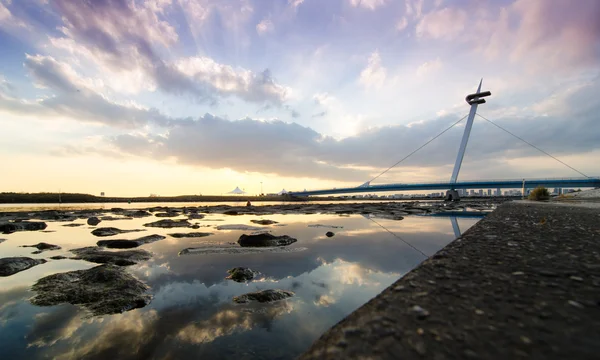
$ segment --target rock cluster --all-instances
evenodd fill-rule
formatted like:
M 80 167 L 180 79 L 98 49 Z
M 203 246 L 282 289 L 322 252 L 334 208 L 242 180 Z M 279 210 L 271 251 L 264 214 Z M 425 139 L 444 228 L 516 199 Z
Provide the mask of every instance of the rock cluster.
M 0 258 L 0 276 L 4 277 L 12 275 L 24 270 L 26 270 L 34 266 L 45 263 L 47 261 L 43 259 L 34 259 L 27 257 L 10 257 L 8 258 Z
M 107 264 L 84 270 L 74 271 L 50 275 L 40 279 L 33 285 L 32 290 L 37 294 L 29 301 L 36 306 L 52 306 L 64 303 L 78 305 L 90 311 L 92 315 L 103 315 L 120 313 L 145 306 L 151 301 L 151 296 L 147 294 L 148 286 L 138 280 L 118 266 Z
M 97 246 L 109 248 L 116 248 L 120 249 L 133 248 L 146 244 L 165 239 L 166 237 L 161 235 L 153 234 L 136 239 L 132 240 L 117 239 L 111 240 L 101 240 L 97 242 Z
M 260 291 L 245 294 L 243 295 L 233 297 L 233 302 L 238 303 L 246 303 L 254 301 L 261 303 L 273 302 L 285 299 L 293 296 L 294 292 L 276 289 L 268 289 Z
M 286 246 L 292 244 L 298 240 L 286 235 L 276 236 L 269 233 L 260 233 L 258 234 L 254 234 L 248 235 L 244 234 L 240 236 L 238 240 L 238 244 L 243 247 L 265 247 Z

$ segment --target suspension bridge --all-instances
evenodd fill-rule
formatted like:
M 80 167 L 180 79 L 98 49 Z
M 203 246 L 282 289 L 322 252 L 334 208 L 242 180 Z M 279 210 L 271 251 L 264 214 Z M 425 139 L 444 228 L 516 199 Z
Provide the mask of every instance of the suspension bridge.
M 600 187 L 600 177 L 591 177 L 574 168 L 534 145 L 530 143 L 483 116 L 477 113 L 478 105 L 486 103 L 485 97 L 492 96 L 490 91 L 481 92 L 482 79 L 477 89 L 476 93 L 470 94 L 465 98 L 470 107 L 469 114 L 456 122 L 418 148 L 372 179 L 359 186 L 353 187 L 312 190 L 294 191 L 287 193 L 292 196 L 310 196 L 361 193 L 400 191 L 436 190 L 446 190 L 446 200 L 456 200 L 460 198 L 458 190 L 463 189 L 522 189 L 522 194 L 526 194 L 526 189 L 531 189 L 539 186 L 559 188 L 574 187 L 582 188 L 591 187 Z M 582 175 L 582 177 L 568 178 L 516 179 L 504 180 L 478 180 L 458 181 L 459 174 L 474 120 L 476 115 L 488 122 L 569 168 Z M 467 119 L 463 135 L 452 174 L 448 182 L 440 182 L 409 183 L 371 184 L 376 179 L 401 163 L 465 119 Z

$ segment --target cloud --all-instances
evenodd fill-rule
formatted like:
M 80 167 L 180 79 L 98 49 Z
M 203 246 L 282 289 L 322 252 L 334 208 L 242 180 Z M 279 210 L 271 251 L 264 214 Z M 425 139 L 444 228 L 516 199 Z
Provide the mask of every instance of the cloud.
M 323 111 L 312 115 L 311 117 L 313 118 L 317 118 L 326 116 L 327 115 L 327 111 Z
M 384 5 L 385 5 L 387 0 L 349 0 L 351 6 L 356 7 L 362 7 L 366 9 L 373 10 Z
M 19 100 L 0 94 L 0 107 L 16 113 L 47 115 L 60 115 L 84 122 L 93 122 L 123 128 L 139 128 L 151 123 L 165 126 L 168 122 L 167 118 L 160 114 L 157 110 L 119 104 L 112 101 L 91 89 L 89 81 L 81 77 L 68 65 L 58 62 L 55 58 L 38 55 L 34 56 L 28 55 L 24 63 L 26 69 L 34 80 L 37 86 L 51 88 L 57 92 L 54 96 L 42 99 L 35 102 L 30 102 Z
M 417 68 L 416 73 L 418 77 L 426 76 L 437 71 L 441 69 L 442 66 L 442 62 L 439 57 L 434 60 L 428 61 L 422 64 Z
M 404 16 L 397 22 L 396 26 L 396 30 L 398 31 L 402 31 L 407 28 L 408 24 L 408 20 L 407 20 L 406 16 Z
M 176 95 L 189 95 L 198 100 L 213 103 L 217 102 L 219 97 L 233 95 L 237 96 L 244 100 L 258 103 L 269 102 L 280 104 L 285 100 L 286 88 L 276 83 L 268 69 L 257 73 L 244 69 L 235 69 L 227 65 L 219 64 L 207 57 L 192 57 L 171 61 L 164 60 L 162 54 L 178 44 L 179 36 L 173 25 L 161 19 L 162 13 L 171 2 L 162 1 L 140 4 L 124 0 L 99 0 L 92 3 L 57 0 L 56 5 L 65 25 L 60 28 L 65 37 L 52 39 L 52 43 L 62 48 L 69 47 L 73 53 L 86 57 L 100 67 L 100 73 L 113 72 L 115 78 L 125 73 L 135 77 L 142 73 L 150 80 L 150 84 L 146 90 L 158 89 Z M 201 11 L 201 5 L 182 4 L 193 7 L 192 14 Z
M 122 135 L 111 140 L 117 149 L 132 154 L 139 154 L 156 159 L 173 158 L 181 164 L 203 166 L 214 168 L 229 168 L 242 172 L 246 171 L 278 174 L 284 176 L 306 177 L 358 182 L 365 181 L 403 156 L 417 148 L 456 120 L 457 116 L 451 115 L 412 124 L 376 128 L 339 140 L 325 136 L 309 128 L 279 121 L 259 121 L 248 119 L 228 121 L 208 114 L 194 121 L 176 122 L 164 136 Z M 596 81 L 555 98 L 568 107 L 557 114 L 530 115 L 525 120 L 520 116 L 494 117 L 494 109 L 484 107 L 479 110 L 497 123 L 554 155 L 563 156 L 597 150 L 597 135 L 600 131 L 600 125 L 596 120 L 596 114 L 600 107 L 597 102 L 589 101 L 596 90 L 600 90 L 600 82 Z M 498 176 L 518 173 L 509 161 L 523 157 L 540 155 L 537 151 L 481 120 L 477 120 L 469 144 L 466 161 L 477 164 L 479 170 Z M 452 164 L 462 135 L 462 128 L 458 126 L 420 151 L 403 165 L 425 172 L 434 168 L 433 174 Z M 566 126 L 562 120 L 564 115 L 576 116 L 580 120 Z M 555 168 L 562 171 L 562 165 L 555 164 Z
M 574 6 L 569 0 L 557 0 L 550 3 L 544 0 L 517 0 L 502 7 L 477 7 L 469 9 L 470 13 L 458 7 L 447 7 L 434 10 L 424 15 L 416 27 L 416 36 L 424 40 L 431 39 L 451 42 L 455 44 L 466 44 L 492 60 L 505 59 L 510 63 L 527 66 L 529 70 L 536 72 L 550 69 L 564 71 L 579 67 L 597 66 L 598 50 L 600 43 L 600 24 L 597 20 L 600 15 L 600 2 L 593 0 L 581 0 Z M 543 67 L 539 66 L 540 62 L 544 63 Z M 467 28 L 467 20 L 470 24 Z
M 178 71 L 196 84 L 202 84 L 212 92 L 219 93 L 223 95 L 235 95 L 242 99 L 252 102 L 269 102 L 275 104 L 280 104 L 284 102 L 290 89 L 276 83 L 272 76 L 271 72 L 267 69 L 262 72 L 257 73 L 244 69 L 236 69 L 230 66 L 216 63 L 214 60 L 206 57 L 193 57 L 180 60 L 175 64 Z
M 381 58 L 378 51 L 374 51 L 370 56 L 368 60 L 368 64 L 366 68 L 361 72 L 359 82 L 367 88 L 378 88 L 382 87 L 386 79 L 386 69 L 382 66 L 381 62 Z
M 426 14 L 416 26 L 416 34 L 418 37 L 438 39 L 453 39 L 460 35 L 464 29 L 467 19 L 466 11 L 456 8 L 446 8 Z
M 422 13 L 424 0 L 405 0 L 405 14 L 410 17 L 417 19 L 421 18 L 422 17 Z M 437 2 L 439 1 L 436 1 L 436 8 L 437 6 Z
M 303 0 L 288 0 L 288 5 L 289 3 L 291 7 L 292 6 L 295 10 L 296 9 L 305 1 Z
M 273 22 L 269 19 L 265 19 L 256 25 L 256 29 L 259 35 L 263 35 L 267 33 L 270 33 L 274 31 L 274 26 Z

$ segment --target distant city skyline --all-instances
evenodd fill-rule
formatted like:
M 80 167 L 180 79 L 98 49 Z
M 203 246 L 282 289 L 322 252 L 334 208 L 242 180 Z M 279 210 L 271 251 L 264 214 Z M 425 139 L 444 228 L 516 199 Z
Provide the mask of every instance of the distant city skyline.
M 600 103 L 600 2 L 595 0 L 510 0 L 488 1 L 462 0 L 273 0 L 197 0 L 99 0 L 84 2 L 65 0 L 0 1 L 0 124 L 4 136 L 0 144 L 0 157 L 5 169 L 0 192 L 73 192 L 119 196 L 198 194 L 224 194 L 237 186 L 252 194 L 361 185 L 468 113 L 464 97 L 473 92 L 483 76 L 483 88 L 493 94 L 478 112 L 589 175 L 599 175 Z M 459 179 L 491 179 L 551 177 L 572 177 L 580 175 L 479 119 L 476 118 Z M 449 180 L 463 128 L 459 125 L 377 180 L 382 183 Z

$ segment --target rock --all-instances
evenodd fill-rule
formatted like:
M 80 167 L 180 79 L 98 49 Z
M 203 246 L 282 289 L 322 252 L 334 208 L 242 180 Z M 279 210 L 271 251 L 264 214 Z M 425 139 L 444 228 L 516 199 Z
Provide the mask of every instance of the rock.
M 225 279 L 230 279 L 237 282 L 245 282 L 253 279 L 258 272 L 252 270 L 248 268 L 242 267 L 237 267 L 227 270 L 227 271 L 230 275 Z
M 239 303 L 247 303 L 251 301 L 256 301 L 262 303 L 268 302 L 272 302 L 285 299 L 293 296 L 295 294 L 293 292 L 289 291 L 274 289 L 265 290 L 251 293 L 249 293 L 234 297 L 232 302 Z
M 310 224 L 312 225 L 308 225 L 308 227 L 315 228 L 332 228 L 334 229 L 343 228 L 343 226 L 328 225 L 318 224 Z
M 10 257 L 8 258 L 0 258 L 0 276 L 4 277 L 9 276 L 37 265 L 42 264 L 47 261 L 43 259 L 34 259 L 27 257 Z
M 145 231 L 145 230 L 138 229 L 134 230 L 123 230 L 111 227 L 104 227 L 102 228 L 98 228 L 92 231 L 91 233 L 96 236 L 101 237 L 111 236 L 124 233 L 136 232 Z
M 260 233 L 258 234 L 248 235 L 244 234 L 240 236 L 238 240 L 238 244 L 243 247 L 264 247 L 283 246 L 290 245 L 298 240 L 290 237 L 286 235 L 278 236 L 273 235 L 269 233 Z
M 411 309 L 411 311 L 415 314 L 417 318 L 422 320 L 423 319 L 427 318 L 430 314 L 426 309 L 424 309 L 418 305 L 414 305 Z
M 164 219 L 155 222 L 144 224 L 145 227 L 158 227 L 163 228 L 184 227 L 190 227 L 192 224 L 187 220 L 184 219 L 180 220 Z
M 251 231 L 264 230 L 265 228 L 247 225 L 241 224 L 229 224 L 225 225 L 221 225 L 217 226 L 216 230 L 240 230 Z
M 122 215 L 128 217 L 137 218 L 148 217 L 153 215 L 149 212 L 144 210 L 127 210 L 122 212 Z
M 193 238 L 204 237 L 212 235 L 212 233 L 196 232 L 191 232 L 189 233 L 179 233 L 167 234 L 175 238 Z
M 279 222 L 275 221 L 266 219 L 262 219 L 260 220 L 249 220 L 253 223 L 263 225 L 267 225 L 276 224 Z
M 328 237 L 333 237 L 335 234 L 333 232 L 329 231 L 328 233 L 327 231 L 325 235 Z
M 172 211 L 168 212 L 158 213 L 154 214 L 154 216 L 159 217 L 176 217 L 180 215 L 181 214 L 177 212 L 173 212 Z
M 133 265 L 141 261 L 149 260 L 152 256 L 148 251 L 138 249 L 134 250 L 118 251 L 105 251 L 98 247 L 86 247 L 70 250 L 77 256 L 72 259 L 81 259 L 86 261 L 104 264 L 105 263 L 123 266 Z
M 150 302 L 151 296 L 146 293 L 149 287 L 119 267 L 107 264 L 88 269 L 55 274 L 39 279 L 31 288 L 37 294 L 30 300 L 32 304 L 39 306 L 52 306 L 64 303 L 78 305 L 91 312 L 94 316 L 120 313 L 145 306 Z
M 7 234 L 13 233 L 19 231 L 32 231 L 43 230 L 47 228 L 47 224 L 43 222 L 19 221 L 18 222 L 0 223 L 0 232 Z
M 253 254 L 276 253 L 290 253 L 306 251 L 308 249 L 304 247 L 295 247 L 291 248 L 281 247 L 250 247 L 228 246 L 202 246 L 204 247 L 191 248 L 187 248 L 180 251 L 178 255 L 192 255 L 225 254 Z
M 193 213 L 188 216 L 189 221 L 190 220 L 195 220 L 202 219 L 206 216 L 205 215 L 197 213 Z
M 109 221 L 126 220 L 132 220 L 133 218 L 134 217 L 118 216 L 120 217 L 110 216 L 104 216 L 99 219 L 102 221 Z
M 69 258 L 61 255 L 58 255 L 50 257 L 50 259 L 54 260 L 58 260 L 67 259 Z
M 91 226 L 95 226 L 99 224 L 102 221 L 99 218 L 94 216 L 89 218 L 88 217 L 87 224 Z
M 232 210 L 226 210 L 228 211 L 224 211 L 223 214 L 232 216 L 241 215 L 238 211 Z
M 132 248 L 164 239 L 167 237 L 160 235 L 154 234 L 132 240 L 115 239 L 113 240 L 101 240 L 97 242 L 97 246 L 109 248 L 116 248 L 121 249 Z
M 24 245 L 20 247 L 34 247 L 38 249 L 38 251 L 35 251 L 31 254 L 39 254 L 43 252 L 44 251 L 55 250 L 59 250 L 62 248 L 61 247 L 56 245 L 50 244 L 44 242 L 40 242 L 40 243 L 33 245 Z
M 65 224 L 61 226 L 68 227 L 77 227 L 85 225 L 83 224 L 75 223 L 77 224 Z
M 0 239 L 0 244 L 4 242 L 5 241 L 7 240 L 5 239 Z

